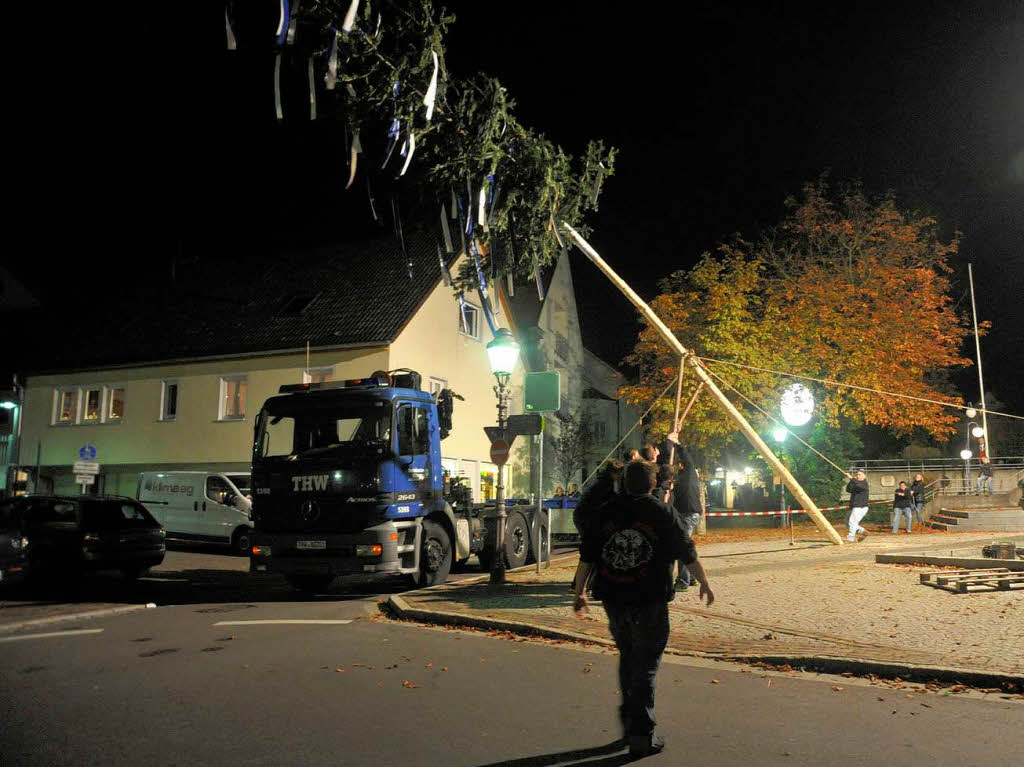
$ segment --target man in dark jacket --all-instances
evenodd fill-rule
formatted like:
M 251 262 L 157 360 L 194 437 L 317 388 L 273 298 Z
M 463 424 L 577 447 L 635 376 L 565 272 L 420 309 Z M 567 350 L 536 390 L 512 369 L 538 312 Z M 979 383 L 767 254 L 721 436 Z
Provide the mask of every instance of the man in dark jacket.
M 644 756 L 664 749 L 664 739 L 654 734 L 656 722 L 654 700 L 657 672 L 669 633 L 668 604 L 674 597 L 672 571 L 674 562 L 680 558 L 687 564 L 701 585 L 700 594 L 711 606 L 714 597 L 694 546 L 675 512 L 652 495 L 657 485 L 657 467 L 647 462 L 632 462 L 625 468 L 625 492 L 602 506 L 592 524 L 585 524 L 579 564 L 574 581 L 575 600 L 574 609 L 578 614 L 588 609 L 584 587 L 592 572 L 594 597 L 602 600 L 608 617 L 610 630 L 620 652 L 619 675 L 621 696 L 620 716 L 632 756 Z
M 905 481 L 900 481 L 894 495 L 894 510 L 892 528 L 892 534 L 898 533 L 901 520 L 905 515 L 906 518 L 906 530 L 907 534 L 911 533 L 913 503 L 912 494 Z
M 924 525 L 923 510 L 925 502 L 925 486 L 923 474 L 917 473 L 910 487 L 914 516 L 918 524 Z
M 593 484 L 584 491 L 577 507 L 573 510 L 572 517 L 573 523 L 582 539 L 583 528 L 589 518 L 595 515 L 599 509 L 619 492 L 624 465 L 616 460 L 610 460 L 604 464 Z
M 670 432 L 666 439 L 674 445 L 675 465 L 673 475 L 673 486 L 669 495 L 669 501 L 679 516 L 686 529 L 687 534 L 691 539 L 699 524 L 703 509 L 701 502 L 699 481 L 692 456 L 685 446 L 680 445 L 677 432 Z M 680 560 L 678 564 L 678 572 L 675 588 L 685 590 L 694 584 L 694 580 L 685 563 Z
M 846 539 L 850 542 L 855 541 L 858 533 L 863 536 L 867 536 L 867 531 L 860 526 L 860 522 L 868 512 L 869 487 L 864 470 L 858 469 L 852 474 L 847 474 L 850 480 L 845 488 L 850 495 L 850 514 L 848 520 L 848 533 Z

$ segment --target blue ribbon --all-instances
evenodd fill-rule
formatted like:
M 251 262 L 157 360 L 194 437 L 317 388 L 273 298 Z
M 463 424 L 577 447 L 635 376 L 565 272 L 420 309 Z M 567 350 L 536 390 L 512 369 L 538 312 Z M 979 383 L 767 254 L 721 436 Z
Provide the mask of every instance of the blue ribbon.
M 493 315 L 493 310 L 491 306 L 479 257 L 479 253 L 474 240 L 471 240 L 470 245 L 471 252 L 473 256 L 476 272 L 478 279 L 478 291 L 481 301 L 484 316 L 493 335 L 496 336 L 497 330 Z
M 276 35 L 276 44 L 283 45 L 286 41 L 290 24 L 290 9 L 288 0 L 279 0 L 280 13 L 279 22 L 279 26 Z

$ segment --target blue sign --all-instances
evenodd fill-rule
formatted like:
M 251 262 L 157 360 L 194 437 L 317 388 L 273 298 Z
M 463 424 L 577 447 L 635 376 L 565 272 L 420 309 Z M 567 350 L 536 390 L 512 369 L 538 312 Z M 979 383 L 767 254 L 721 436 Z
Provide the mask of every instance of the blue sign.
M 80 448 L 78 452 L 79 455 L 82 460 L 94 460 L 97 455 L 97 449 L 92 443 L 88 443 Z

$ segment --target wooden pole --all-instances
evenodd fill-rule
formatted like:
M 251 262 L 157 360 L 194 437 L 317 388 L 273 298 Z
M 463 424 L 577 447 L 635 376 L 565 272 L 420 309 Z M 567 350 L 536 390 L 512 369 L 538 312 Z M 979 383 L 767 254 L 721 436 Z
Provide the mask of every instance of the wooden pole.
M 698 377 L 709 389 L 735 421 L 748 440 L 776 472 L 782 476 L 784 482 L 822 533 L 837 545 L 843 545 L 843 539 L 832 526 L 790 472 L 779 460 L 742 414 L 719 389 L 701 363 L 690 351 L 683 346 L 670 330 L 650 308 L 611 268 L 599 255 L 570 225 L 562 223 L 579 249 L 587 256 L 640 311 L 649 324 L 657 331 L 671 348 L 691 366 Z
M 681 357 L 677 383 L 677 389 L 673 421 L 673 432 L 678 429 L 681 393 L 685 359 Z M 672 471 L 671 476 L 674 476 L 675 468 L 675 443 L 671 443 L 669 453 L 668 465 Z M 672 489 L 666 488 L 661 501 L 667 502 Z

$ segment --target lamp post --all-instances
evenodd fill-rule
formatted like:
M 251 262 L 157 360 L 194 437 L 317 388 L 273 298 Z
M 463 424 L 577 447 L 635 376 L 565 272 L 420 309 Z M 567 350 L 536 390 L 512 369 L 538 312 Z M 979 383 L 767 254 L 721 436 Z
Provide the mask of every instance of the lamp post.
M 498 384 L 494 388 L 498 403 L 498 430 L 503 436 L 505 431 L 509 396 L 507 388 L 508 381 L 518 358 L 519 346 L 509 330 L 505 328 L 498 328 L 494 338 L 486 346 L 489 364 Z M 499 585 L 505 582 L 505 561 L 504 557 L 506 516 L 504 488 L 504 464 L 497 465 L 495 554 L 492 559 L 489 583 Z

